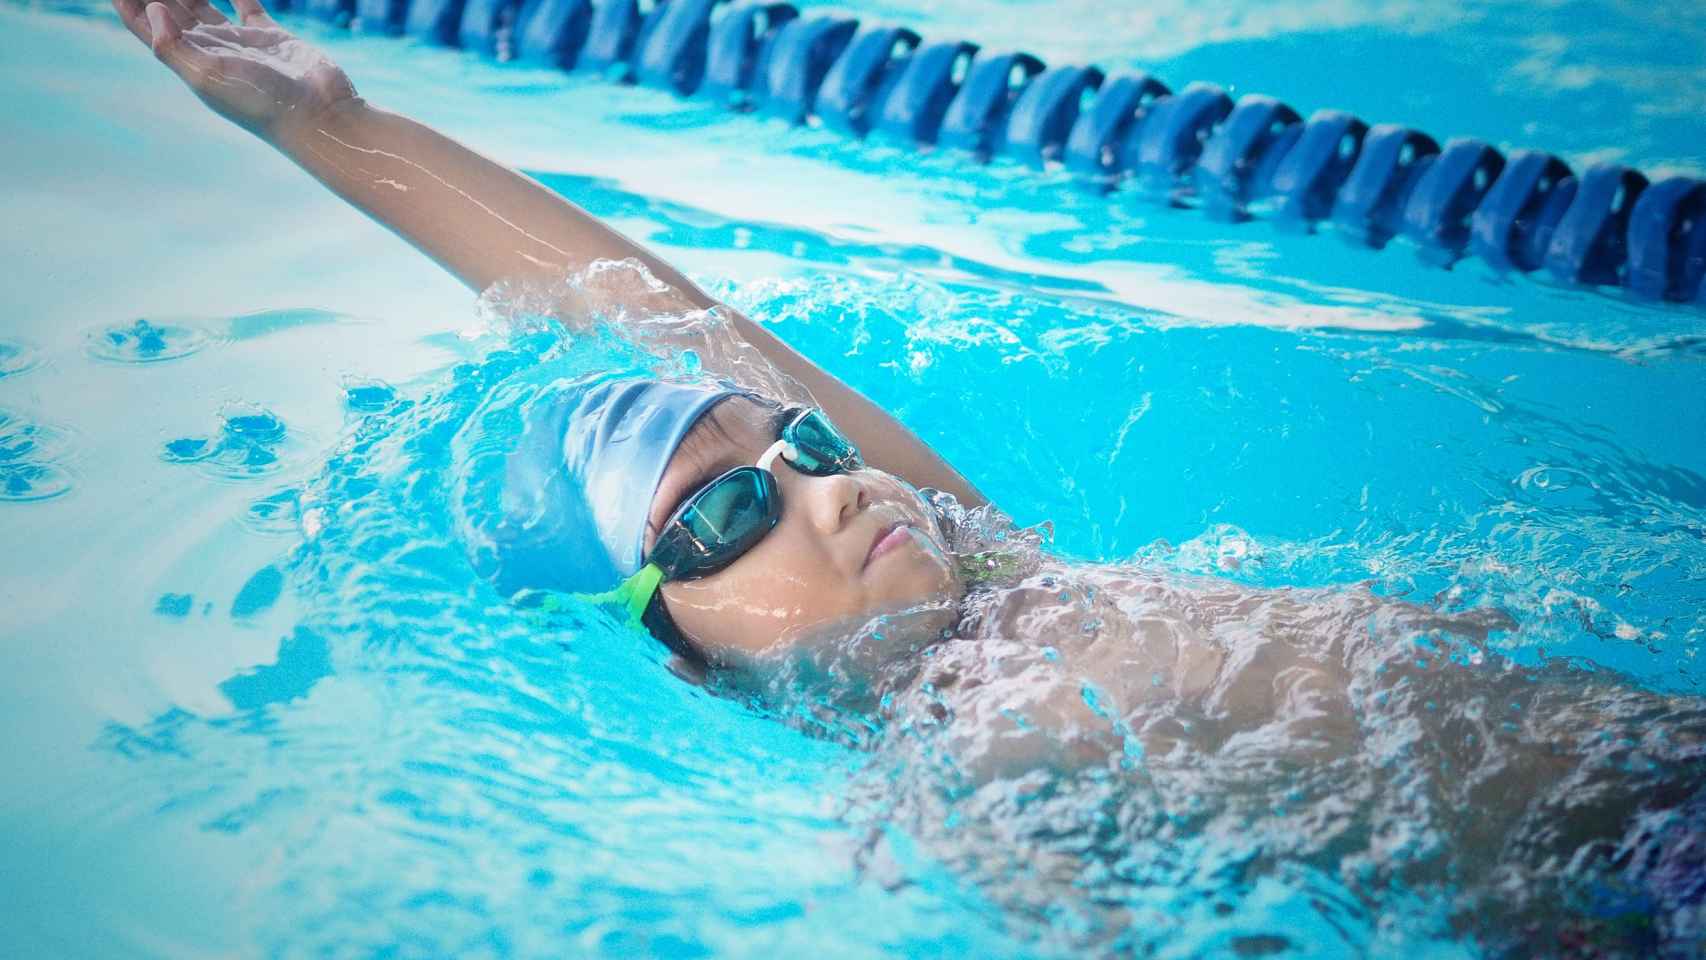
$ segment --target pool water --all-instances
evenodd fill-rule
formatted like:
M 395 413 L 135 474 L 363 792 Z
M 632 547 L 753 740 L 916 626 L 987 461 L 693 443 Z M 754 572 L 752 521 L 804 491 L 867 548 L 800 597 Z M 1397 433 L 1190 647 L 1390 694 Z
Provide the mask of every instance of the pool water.
M 382 955 L 386 956 L 1021 955 L 1071 951 L 1077 911 L 1023 911 L 884 806 L 868 755 L 674 679 L 654 646 L 592 610 L 547 615 L 506 605 L 471 573 L 450 516 L 457 432 L 497 382 L 542 355 L 578 368 L 640 363 L 619 340 L 518 333 L 429 262 L 194 101 L 101 7 L 0 4 L 0 88 L 7 92 L 0 377 L 0 701 L 7 775 L 0 779 L 0 953 L 19 956 Z M 1379 254 L 1257 222 L 1234 227 L 1001 164 L 986 169 L 738 116 L 693 101 L 295 23 L 345 67 L 362 93 L 523 168 L 672 261 L 908 422 L 1021 525 L 1051 523 L 1055 554 L 1269 586 L 1351 586 L 1459 612 L 1493 604 L 1518 624 L 1494 639 L 1503 657 L 1622 673 L 1654 692 L 1699 694 L 1706 632 L 1706 314 L 1421 263 L 1399 244 Z M 1430 129 L 1665 171 L 1706 173 L 1706 12 L 1603 4 L 1218 4 L 964 3 L 868 5 L 923 32 L 1232 86 Z M 1302 870 L 1165 903 L 1140 947 L 1155 954 L 1407 952 L 1473 956 L 1423 891 L 1371 908 Z

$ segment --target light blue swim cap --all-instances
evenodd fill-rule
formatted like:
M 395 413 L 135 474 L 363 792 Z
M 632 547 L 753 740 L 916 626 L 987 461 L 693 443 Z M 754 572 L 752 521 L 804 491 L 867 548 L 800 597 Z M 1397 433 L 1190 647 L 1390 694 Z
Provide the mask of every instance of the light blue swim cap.
M 698 419 L 716 403 L 742 392 L 719 385 L 673 383 L 648 379 L 585 378 L 550 382 L 520 406 L 522 435 L 504 461 L 496 523 L 484 523 L 479 565 L 505 597 L 525 588 L 587 593 L 609 590 L 640 569 L 648 517 L 654 495 L 671 456 Z

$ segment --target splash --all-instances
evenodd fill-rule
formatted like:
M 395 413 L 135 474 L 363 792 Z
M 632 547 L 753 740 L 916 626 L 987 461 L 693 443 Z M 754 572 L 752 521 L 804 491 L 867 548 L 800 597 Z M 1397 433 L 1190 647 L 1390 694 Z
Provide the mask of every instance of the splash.
M 282 452 L 287 443 L 287 427 L 277 416 L 261 407 L 235 404 L 222 411 L 218 430 L 210 436 L 192 436 L 176 438 L 163 444 L 162 458 L 172 464 L 195 464 L 214 477 L 232 480 L 252 479 L 274 473 L 282 467 Z
M 555 381 L 592 374 L 682 377 L 741 358 L 726 315 L 671 300 L 642 310 L 634 295 L 661 295 L 634 265 L 605 265 L 556 292 L 487 291 L 480 356 L 420 389 L 345 381 L 346 432 L 315 478 L 254 502 L 261 529 L 294 526 L 301 543 L 230 597 L 151 596 L 160 619 L 256 621 L 289 590 L 303 614 L 280 642 L 278 658 L 221 685 L 239 720 L 204 724 L 175 713 L 144 729 L 114 729 L 102 745 L 146 764 L 135 802 L 166 810 L 187 797 L 211 829 L 290 837 L 270 872 L 283 905 L 256 938 L 284 944 L 308 928 L 340 942 L 363 942 L 369 915 L 303 891 L 367 890 L 365 907 L 405 909 L 414 899 L 481 905 L 447 922 L 470 941 L 497 910 L 517 929 L 589 911 L 640 926 L 649 890 L 677 901 L 703 891 L 705 858 L 742 864 L 738 895 L 770 905 L 798 879 L 787 851 L 845 830 L 860 868 L 886 896 L 930 885 L 941 868 L 1005 909 L 1000 921 L 1034 953 L 1464 953 L 1533 926 L 1615 950 L 1651 952 L 1690 942 L 1706 721 L 1699 699 L 1644 689 L 1590 663 L 1535 654 L 1577 631 L 1522 590 L 1544 578 L 1468 545 L 1474 534 L 1399 542 L 1365 532 L 1296 543 L 1220 522 L 1102 563 L 1068 561 L 1051 528 L 926 492 L 968 592 L 962 601 L 892 610 L 796 636 L 754 675 L 713 675 L 708 696 L 668 674 L 658 645 L 586 601 L 516 602 L 491 588 L 469 520 L 493 509 L 523 404 Z M 866 350 L 900 336 L 936 360 L 895 378 L 919 393 L 964 351 L 993 351 L 1056 377 L 1076 375 L 1071 354 L 1031 365 L 1022 352 L 1048 349 L 1017 312 L 1006 319 L 1017 343 L 980 324 L 907 320 L 907 309 L 964 311 L 952 292 L 911 281 L 867 293 Z M 977 408 L 955 425 L 991 444 L 980 456 L 1025 461 L 1041 430 Z M 833 326 L 799 304 L 827 295 L 823 283 L 782 293 L 752 299 L 760 321 Z M 1513 472 L 1512 494 L 1556 501 L 1560 493 L 1629 494 L 1599 473 L 1590 485 Z M 319 807 L 339 805 L 384 835 L 357 864 Z M 1392 584 L 1424 584 L 1438 565 L 1458 572 L 1454 592 L 1421 605 L 1392 597 Z M 259 420 L 217 437 L 266 446 L 289 438 Z M 487 901 L 493 870 L 528 879 L 525 897 Z M 754 856 L 735 821 L 757 817 L 776 842 Z M 1584 599 L 1611 595 L 1597 581 L 1573 588 Z M 779 391 L 755 361 L 741 375 Z
M 617 261 L 598 260 L 555 285 L 514 282 L 498 283 L 481 294 L 472 335 L 494 334 L 503 337 L 543 333 L 556 339 L 553 356 L 582 338 L 623 343 L 637 351 L 632 364 L 649 367 L 654 375 L 678 379 L 708 378 L 706 371 L 718 371 L 718 377 L 765 396 L 800 403 L 813 403 L 810 393 L 799 382 L 777 368 L 734 327 L 745 319 L 722 303 L 702 307 L 695 299 L 656 278 L 642 262 L 631 258 Z
M 201 325 L 189 323 L 165 323 L 141 318 L 130 323 L 114 325 L 89 334 L 87 352 L 95 358 L 118 363 L 153 363 L 179 359 L 195 354 L 217 339 Z
M 1650 692 L 1610 672 L 1563 660 L 1521 667 L 1492 645 L 1521 626 L 1489 607 L 1456 614 L 1380 597 L 1363 588 L 1262 589 L 1170 568 L 1061 563 L 993 512 L 959 511 L 956 541 L 985 555 L 992 542 L 1005 557 L 967 596 L 952 630 L 853 681 L 838 673 L 872 638 L 872 625 L 809 659 L 819 670 L 787 672 L 779 716 L 813 732 L 859 743 L 872 757 L 843 815 L 872 829 L 867 863 L 889 861 L 896 829 L 998 899 L 1041 945 L 1135 953 L 1237 942 L 1283 950 L 1409 950 L 1466 935 L 1484 948 L 1562 951 L 1586 941 L 1611 953 L 1685 955 L 1702 937 L 1700 867 L 1706 858 L 1706 699 Z M 841 679 L 842 695 L 820 688 Z
M 868 755 L 841 815 L 870 832 L 861 861 L 887 883 L 904 883 L 917 852 L 976 882 L 1035 945 L 1069 951 L 1389 951 L 1513 948 L 1512 931 L 1548 930 L 1557 951 L 1582 942 L 1629 953 L 1685 950 L 1700 938 L 1700 889 L 1677 879 L 1693 871 L 1706 812 L 1706 708 L 1698 697 L 1655 691 L 1586 661 L 1544 654 L 1579 637 L 1583 621 L 1612 640 L 1646 636 L 1581 590 L 1568 590 L 1529 566 L 1500 563 L 1481 526 L 1421 543 L 1365 533 L 1293 544 L 1220 523 L 1177 545 L 1158 540 L 1118 563 L 1074 563 L 1054 553 L 1051 531 L 932 493 L 932 505 L 969 591 L 961 603 L 884 611 L 856 622 L 826 624 L 767 655 L 758 676 L 719 675 L 711 686 L 787 725 Z M 836 278 L 750 287 L 741 303 L 764 320 L 814 327 L 859 351 L 878 345 L 914 383 L 930 382 L 940 357 L 980 350 L 1070 376 L 1070 352 L 1025 328 L 1024 317 L 1045 308 L 1015 296 L 989 301 L 991 322 L 972 322 L 978 299 L 914 277 L 884 289 Z M 1608 474 L 1567 473 L 1545 464 L 1515 472 L 1511 489 L 1566 514 L 1610 496 L 1651 502 L 1643 465 L 1621 459 Z M 717 336 L 716 317 L 673 302 L 655 317 L 631 307 L 581 307 L 584 317 L 611 317 L 652 350 Z M 587 304 L 661 294 L 628 266 L 576 287 Z M 1455 377 L 1421 381 L 1492 416 L 1535 418 Z M 1566 522 L 1543 511 L 1526 521 L 1532 530 Z M 1685 503 L 1670 503 L 1677 525 L 1692 525 Z M 562 338 L 557 328 L 498 325 Z

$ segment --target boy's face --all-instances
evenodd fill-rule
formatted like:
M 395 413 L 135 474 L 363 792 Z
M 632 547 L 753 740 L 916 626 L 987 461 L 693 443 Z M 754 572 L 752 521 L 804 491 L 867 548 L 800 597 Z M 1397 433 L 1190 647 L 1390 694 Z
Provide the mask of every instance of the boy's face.
M 882 613 L 959 599 L 964 590 L 933 516 L 914 489 L 896 477 L 871 468 L 821 478 L 799 473 L 778 458 L 772 466 L 783 506 L 778 524 L 756 545 L 725 569 L 707 578 L 663 583 L 661 593 L 673 621 L 712 661 L 733 665 L 748 662 L 758 652 L 778 653 L 778 647 L 817 643 Z M 742 396 L 721 402 L 704 416 L 672 456 L 653 501 L 645 545 L 648 554 L 660 529 L 680 502 L 715 477 L 734 467 L 753 464 L 776 439 L 775 411 Z

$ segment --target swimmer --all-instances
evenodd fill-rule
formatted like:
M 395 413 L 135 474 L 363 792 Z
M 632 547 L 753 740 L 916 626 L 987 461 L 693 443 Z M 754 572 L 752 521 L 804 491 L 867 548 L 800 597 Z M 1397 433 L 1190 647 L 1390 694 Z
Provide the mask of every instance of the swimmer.
M 643 269 L 643 283 L 616 285 L 636 312 L 711 313 L 748 355 L 770 365 L 764 391 L 727 352 L 705 354 L 711 384 L 598 378 L 538 384 L 519 443 L 507 453 L 500 515 L 467 523 L 474 565 L 506 596 L 595 595 L 624 607 L 673 652 L 678 672 L 778 699 L 833 677 L 824 697 L 883 720 L 873 748 L 946 769 L 962 791 L 1041 776 L 1108 794 L 1109 812 L 1068 856 L 1046 842 L 1059 824 L 1016 831 L 971 823 L 939 840 L 938 857 L 1011 855 L 1040 886 L 1010 885 L 1002 896 L 1038 906 L 1091 870 L 1116 870 L 1136 844 L 1266 838 L 1239 863 L 1247 877 L 1289 862 L 1330 871 L 1376 912 L 1391 891 L 1443 890 L 1452 924 L 1490 947 L 1532 954 L 1685 952 L 1706 938 L 1706 703 L 1552 666 L 1522 668 L 1487 650 L 1489 634 L 1514 627 L 1499 611 L 1447 614 L 1353 590 L 1276 590 L 1059 561 L 1038 549 L 1036 533 L 1008 526 L 970 481 L 896 419 L 660 259 L 540 184 L 416 122 L 366 103 L 336 64 L 273 22 L 257 0 L 235 0 L 235 24 L 205 0 L 112 0 L 125 25 L 212 109 L 260 138 L 479 292 L 506 283 L 545 291 L 627 261 Z M 941 814 L 939 792 L 920 786 L 897 804 L 924 835 Z M 585 306 L 567 294 L 550 307 L 569 321 Z

